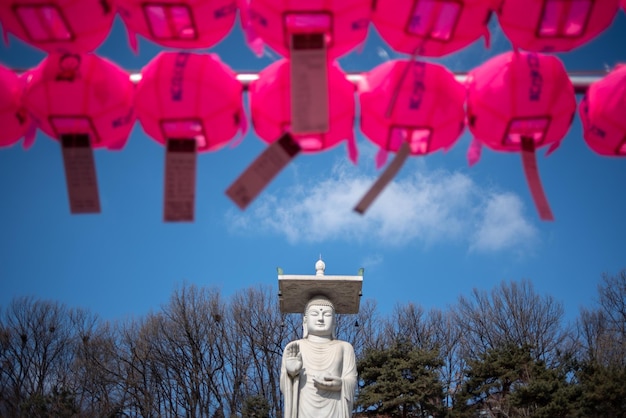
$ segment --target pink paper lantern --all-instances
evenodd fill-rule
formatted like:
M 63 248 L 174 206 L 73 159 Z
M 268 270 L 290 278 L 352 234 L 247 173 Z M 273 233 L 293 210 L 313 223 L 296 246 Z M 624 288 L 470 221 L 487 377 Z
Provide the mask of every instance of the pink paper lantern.
M 24 107 L 22 101 L 23 83 L 14 72 L 0 65 L 0 147 L 13 145 L 26 135 L 31 124 L 30 117 Z
M 522 52 L 507 52 L 491 59 L 471 71 L 467 79 L 467 111 L 470 131 L 480 141 L 493 150 L 517 152 L 521 150 L 521 136 L 532 136 L 536 148 L 548 145 L 558 145 L 569 129 L 576 106 L 574 90 L 562 62 L 554 56 Z
M 579 107 L 579 111 L 584 131 L 584 138 L 587 144 L 592 150 L 601 155 L 612 156 L 626 156 L 626 120 L 625 116 L 626 104 L 626 65 L 620 65 L 609 74 L 599 81 L 592 83 Z
M 146 133 L 158 142 L 165 144 L 168 138 L 196 138 L 198 151 L 213 151 L 222 147 L 235 136 L 239 129 L 245 130 L 245 116 L 242 100 L 242 85 L 236 78 L 236 74 L 213 54 L 198 54 L 183 52 L 161 52 L 142 69 L 142 80 L 138 83 L 135 98 L 135 107 L 138 118 Z
M 5 35 L 8 32 L 35 47 L 50 53 L 80 53 L 93 51 L 103 42 L 108 35 L 112 26 L 115 14 L 115 9 L 111 0 L 13 0 L 0 1 L 0 17 Z
M 411 54 L 417 52 L 421 55 L 439 57 L 461 49 L 475 41 L 481 36 L 489 37 L 487 25 L 492 9 L 493 0 L 388 0 L 376 2 L 372 17 L 372 22 L 384 40 L 396 51 Z
M 58 139 L 65 134 L 89 134 L 92 148 L 120 149 L 125 145 L 135 120 L 133 105 L 134 86 L 127 73 L 111 62 L 92 54 L 50 54 L 34 69 L 29 72 L 24 97 L 24 103 L 35 119 L 39 128 L 52 138 Z
M 618 0 L 504 0 L 498 12 L 498 19 L 504 33 L 514 46 L 530 51 L 543 52 L 562 52 L 569 51 L 589 41 L 597 36 L 611 24 L 618 10 Z
M 249 91 L 249 98 L 253 125 L 258 136 L 267 143 L 271 143 L 277 140 L 286 132 L 291 132 L 291 106 L 289 61 L 284 59 L 273 63 L 259 73 L 259 78 L 250 84 Z M 356 149 L 354 137 L 354 86 L 346 77 L 337 64 L 328 64 L 329 105 L 329 130 L 324 132 L 305 134 L 292 134 L 304 152 L 319 152 L 336 146 L 342 142 L 348 139 L 348 150 L 350 158 L 355 162 L 356 156 Z
M 330 1 L 314 0 L 309 1 L 283 0 L 250 0 L 247 8 L 243 13 L 246 17 L 244 23 L 271 48 L 283 56 L 288 57 L 290 48 L 290 35 L 297 33 L 324 33 L 328 50 L 328 58 L 335 58 L 347 53 L 363 42 L 366 37 L 371 15 L 371 0 L 334 0 Z
M 469 72 L 467 79 L 467 114 L 469 128 L 475 138 L 469 153 L 470 165 L 477 161 L 481 142 L 493 150 L 509 152 L 521 152 L 528 183 L 541 218 L 545 220 L 552 220 L 553 216 L 544 194 L 536 167 L 535 149 L 550 145 L 549 153 L 557 148 L 569 129 L 576 107 L 574 88 L 561 61 L 554 56 L 522 52 L 508 52 L 495 57 Z
M 416 61 L 389 61 L 374 68 L 366 76 L 365 81 L 360 89 L 361 129 L 365 136 L 385 151 L 397 152 L 404 141 L 409 142 L 411 155 L 425 155 L 441 149 L 447 150 L 456 142 L 464 128 L 465 112 L 464 108 L 465 96 L 465 87 L 457 82 L 451 72 L 441 65 Z M 384 154 L 380 154 L 380 159 L 384 158 Z
M 208 48 L 220 42 L 232 29 L 236 17 L 237 7 L 236 0 L 173 0 L 154 2 L 147 2 L 143 0 L 117 0 L 119 11 L 129 33 L 129 40 L 133 49 L 137 49 L 135 33 L 139 34 L 150 40 L 163 46 L 174 48 Z

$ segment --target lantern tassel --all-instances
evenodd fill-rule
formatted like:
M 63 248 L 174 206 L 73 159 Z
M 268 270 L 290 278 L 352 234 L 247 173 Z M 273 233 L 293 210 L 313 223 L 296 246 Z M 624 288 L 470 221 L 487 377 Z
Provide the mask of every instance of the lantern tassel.
M 468 163 L 470 167 L 476 164 L 480 160 L 482 149 L 482 144 L 477 138 L 473 138 L 468 149 L 467 153 L 467 157 Z
M 375 161 L 376 165 L 376 169 L 380 169 L 386 164 L 388 156 L 388 153 L 386 149 L 382 148 L 380 148 L 376 155 Z
M 127 25 L 125 25 L 127 34 L 128 42 L 130 48 L 136 56 L 139 52 L 138 47 L 138 42 L 137 37 L 135 32 L 130 29 Z
M 530 137 L 522 137 L 522 161 L 525 174 L 528 185 L 540 218 L 545 221 L 553 221 L 554 217 L 550 207 L 541 182 L 538 171 L 536 157 L 534 140 Z
M 30 149 L 33 145 L 35 141 L 36 134 L 37 128 L 37 124 L 35 120 L 32 120 L 30 123 L 24 136 L 23 147 L 24 151 Z
M 8 32 L 4 26 L 2 26 L 2 34 L 4 43 L 6 47 L 9 47 L 9 36 Z
M 238 116 L 239 122 L 239 131 L 237 135 L 231 143 L 230 146 L 231 149 L 235 148 L 240 145 L 248 131 L 248 122 L 246 116 L 244 112 L 240 112 Z
M 546 152 L 545 155 L 546 157 L 550 155 L 560 147 L 562 141 L 557 141 L 553 143 Z
M 358 150 L 356 144 L 356 140 L 354 134 L 353 134 L 348 138 L 347 139 L 347 144 L 348 154 L 350 161 L 356 165 L 358 161 Z
M 240 13 L 240 19 L 242 27 L 244 34 L 244 38 L 246 43 L 251 50 L 257 57 L 261 58 L 264 54 L 264 43 L 263 41 L 254 30 L 254 29 L 250 21 L 249 8 L 249 0 L 241 0 L 238 1 Z
M 123 149 L 128 141 L 128 138 L 125 138 L 121 140 L 114 143 L 109 144 L 107 147 L 108 150 L 113 151 L 119 151 Z
M 491 36 L 489 30 L 487 26 L 485 26 L 483 37 L 484 36 L 485 49 L 489 49 L 491 48 Z

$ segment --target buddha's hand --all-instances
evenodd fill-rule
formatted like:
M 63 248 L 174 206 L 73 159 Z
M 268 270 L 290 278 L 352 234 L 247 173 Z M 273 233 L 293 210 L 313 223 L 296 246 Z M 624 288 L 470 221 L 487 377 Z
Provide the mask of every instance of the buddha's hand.
M 341 391 L 342 387 L 342 379 L 339 377 L 325 374 L 314 378 L 313 379 L 314 386 L 318 389 L 332 391 Z
M 293 377 L 299 374 L 302 368 L 303 364 L 302 360 L 302 356 L 300 352 L 298 343 L 295 342 L 288 345 L 285 349 L 285 354 L 284 352 L 285 360 L 285 366 L 287 371 L 289 375 Z

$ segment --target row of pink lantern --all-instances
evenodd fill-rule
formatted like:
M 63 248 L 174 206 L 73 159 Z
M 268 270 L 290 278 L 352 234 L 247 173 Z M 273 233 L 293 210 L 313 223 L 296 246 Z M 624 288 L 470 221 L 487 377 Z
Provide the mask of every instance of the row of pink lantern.
M 11 145 L 27 134 L 32 139 L 32 123 L 53 138 L 60 139 L 65 135 L 87 134 L 93 148 L 123 149 L 137 115 L 146 133 L 163 145 L 170 139 L 194 139 L 197 151 L 215 151 L 246 130 L 246 116 L 243 108 L 242 87 L 235 74 L 214 55 L 183 52 L 162 52 L 142 70 L 142 79 L 135 88 L 127 73 L 114 64 L 93 54 L 51 54 L 37 67 L 19 77 L 7 69 L 0 70 L 0 118 L 3 128 L 0 134 L 0 145 Z M 576 106 L 573 87 L 560 60 L 555 56 L 515 51 L 499 55 L 469 72 L 465 87 L 457 82 L 452 73 L 440 65 L 418 61 L 390 61 L 370 70 L 359 87 L 361 132 L 381 148 L 376 163 L 383 165 L 387 151 L 396 152 L 406 143 L 411 155 L 424 155 L 453 146 L 467 125 L 475 138 L 467 154 L 471 164 L 477 161 L 482 144 L 496 151 L 521 152 L 529 185 L 542 219 L 553 219 L 533 161 L 536 148 L 549 146 L 548 154 L 557 148 L 569 129 Z M 328 129 L 320 132 L 292 133 L 289 60 L 284 59 L 267 67 L 249 87 L 251 114 L 256 134 L 267 143 L 273 143 L 288 132 L 303 152 L 316 152 L 335 147 L 346 139 L 350 158 L 356 161 L 356 146 L 354 138 L 354 87 L 335 62 L 328 65 Z M 622 66 L 591 86 L 580 107 L 585 139 L 590 148 L 603 155 L 626 156 L 626 124 L 621 114 L 626 104 L 626 66 Z
M 199 151 L 212 151 L 220 148 L 246 129 L 246 117 L 242 102 L 243 89 L 234 72 L 213 54 L 162 52 L 143 68 L 141 80 L 135 88 L 126 72 L 114 64 L 93 54 L 51 54 L 36 67 L 19 77 L 10 70 L 0 67 L 0 113 L 3 129 L 0 133 L 0 145 L 11 145 L 26 135 L 33 118 L 41 130 L 53 138 L 78 131 L 89 134 L 94 148 L 122 149 L 137 115 L 147 134 L 163 144 L 168 137 L 196 137 Z M 465 87 L 456 81 L 452 73 L 440 65 L 418 61 L 389 61 L 369 71 L 359 87 L 362 132 L 383 150 L 396 152 L 402 142 L 410 142 L 412 155 L 421 155 L 452 147 L 464 129 L 466 116 L 470 130 L 478 141 L 495 150 L 520 151 L 522 136 L 532 137 L 537 147 L 548 145 L 555 149 L 565 135 L 570 125 L 575 106 L 574 91 L 563 65 L 555 56 L 521 52 L 509 52 L 491 59 L 469 73 Z M 626 155 L 624 136 L 626 128 L 621 118 L 614 115 L 626 101 L 626 69 L 621 65 L 603 79 L 592 85 L 581 107 L 581 115 L 585 128 L 585 139 L 592 149 L 604 155 Z M 252 122 L 259 137 L 269 144 L 290 130 L 290 77 L 287 60 L 280 60 L 263 70 L 249 88 Z M 293 135 L 304 151 L 315 152 L 331 148 L 346 140 L 354 142 L 354 87 L 335 62 L 329 65 L 329 131 Z
M 487 25 L 492 12 L 497 14 L 500 25 L 514 47 L 537 52 L 568 51 L 594 38 L 609 26 L 617 13 L 620 0 L 389 0 L 382 1 L 360 0 L 307 1 L 283 0 L 167 0 L 156 2 L 146 2 L 142 0 L 47 0 L 7 0 L 0 3 L 0 17 L 5 35 L 9 33 L 44 51 L 58 53 L 78 53 L 91 52 L 105 40 L 111 28 L 115 14 L 119 12 L 128 31 L 130 45 L 136 50 L 136 33 L 167 48 L 209 48 L 225 38 L 233 27 L 238 9 L 250 45 L 255 51 L 265 43 L 283 56 L 289 56 L 290 33 L 324 33 L 330 58 L 335 58 L 353 50 L 365 40 L 371 21 L 382 37 L 397 52 L 430 56 L 441 56 L 458 50 L 472 43 L 482 36 L 489 38 Z

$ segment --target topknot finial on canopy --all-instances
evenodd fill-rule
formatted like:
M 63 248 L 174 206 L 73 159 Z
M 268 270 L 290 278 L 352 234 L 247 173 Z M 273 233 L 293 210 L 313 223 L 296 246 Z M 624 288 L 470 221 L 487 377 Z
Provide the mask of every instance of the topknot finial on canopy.
M 319 259 L 316 263 L 315 266 L 316 272 L 316 276 L 323 276 L 324 274 L 325 268 L 325 264 L 322 259 L 320 253 L 320 257 Z

